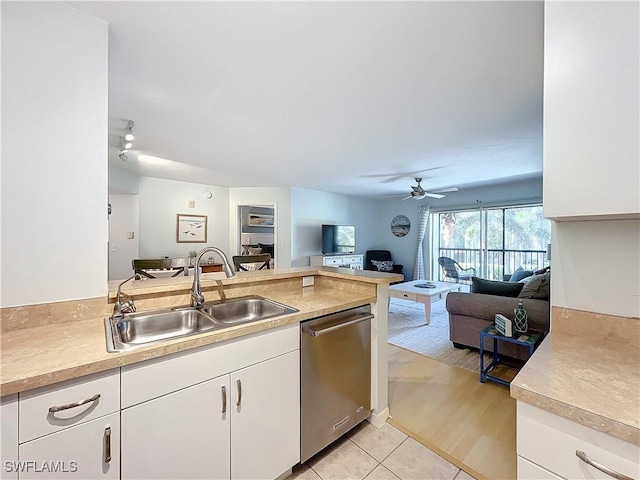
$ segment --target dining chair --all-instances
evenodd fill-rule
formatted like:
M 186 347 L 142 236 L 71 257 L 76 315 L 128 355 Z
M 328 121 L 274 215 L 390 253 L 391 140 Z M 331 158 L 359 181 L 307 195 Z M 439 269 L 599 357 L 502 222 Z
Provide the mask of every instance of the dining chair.
M 271 255 L 269 254 L 257 254 L 253 255 L 241 255 L 232 257 L 234 265 L 236 271 L 246 271 L 255 270 L 270 269 Z M 246 264 L 257 264 L 253 266 L 256 268 L 247 268 Z
M 157 278 L 150 270 L 170 270 L 175 269 L 175 273 L 170 276 L 175 278 L 181 274 L 188 276 L 191 263 L 190 257 L 179 257 L 177 258 L 166 258 L 144 259 L 133 259 L 132 262 L 134 273 L 140 274 L 148 278 Z

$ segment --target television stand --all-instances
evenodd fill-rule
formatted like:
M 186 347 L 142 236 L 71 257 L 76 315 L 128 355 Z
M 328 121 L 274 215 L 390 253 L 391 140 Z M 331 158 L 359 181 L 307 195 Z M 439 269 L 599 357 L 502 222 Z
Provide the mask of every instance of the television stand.
M 358 269 L 363 269 L 363 264 L 364 254 L 328 254 L 326 255 L 314 255 L 310 256 L 310 266 L 325 266 Z

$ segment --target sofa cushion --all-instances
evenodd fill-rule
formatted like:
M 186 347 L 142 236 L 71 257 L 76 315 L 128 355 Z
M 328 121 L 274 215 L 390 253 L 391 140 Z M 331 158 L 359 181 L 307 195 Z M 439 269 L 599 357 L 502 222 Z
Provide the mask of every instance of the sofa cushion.
M 472 277 L 471 293 L 478 293 L 492 295 L 496 295 L 508 297 L 517 297 L 521 290 L 522 290 L 523 284 L 519 282 L 514 283 L 510 282 L 496 281 L 484 279 L 477 277 Z
M 529 270 L 526 270 L 521 267 L 517 267 L 519 268 L 513 273 L 509 279 L 509 282 L 518 282 L 523 279 L 532 275 L 533 275 L 533 271 Z
M 371 260 L 371 263 L 376 267 L 377 267 L 378 271 L 382 271 L 389 272 L 393 270 L 393 261 L 385 261 Z
M 550 272 L 540 274 L 525 278 L 520 282 L 518 282 L 523 284 L 523 288 L 518 295 L 519 298 L 526 298 L 548 300 L 550 292 Z

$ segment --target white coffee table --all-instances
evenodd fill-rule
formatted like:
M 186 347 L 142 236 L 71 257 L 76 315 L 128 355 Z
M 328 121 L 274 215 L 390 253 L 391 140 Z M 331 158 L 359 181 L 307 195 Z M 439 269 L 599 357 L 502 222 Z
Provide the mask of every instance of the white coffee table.
M 434 281 L 417 280 L 393 285 L 389 286 L 389 297 L 397 298 L 424 304 L 426 325 L 430 324 L 431 307 L 431 303 L 444 299 L 449 291 L 461 291 L 463 284 Z M 415 286 L 425 284 L 435 284 L 436 288 L 423 288 Z

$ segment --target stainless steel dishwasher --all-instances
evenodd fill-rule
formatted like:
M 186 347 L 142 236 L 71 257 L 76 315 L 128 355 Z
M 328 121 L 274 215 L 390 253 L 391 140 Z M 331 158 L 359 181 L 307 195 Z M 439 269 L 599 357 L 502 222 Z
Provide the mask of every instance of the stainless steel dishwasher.
M 371 307 L 367 305 L 301 322 L 301 463 L 305 461 L 368 417 L 371 411 L 370 395 L 371 387 Z

